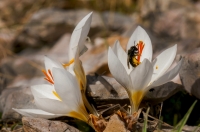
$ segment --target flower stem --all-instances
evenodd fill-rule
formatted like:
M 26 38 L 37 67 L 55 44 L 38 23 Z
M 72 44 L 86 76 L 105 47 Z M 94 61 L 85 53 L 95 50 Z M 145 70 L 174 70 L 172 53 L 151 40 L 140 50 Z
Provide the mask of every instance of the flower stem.
M 81 92 L 83 101 L 86 107 L 90 112 L 92 114 L 98 117 L 99 116 L 98 113 L 94 107 L 92 107 L 90 103 L 89 103 L 85 94 L 85 92 Z

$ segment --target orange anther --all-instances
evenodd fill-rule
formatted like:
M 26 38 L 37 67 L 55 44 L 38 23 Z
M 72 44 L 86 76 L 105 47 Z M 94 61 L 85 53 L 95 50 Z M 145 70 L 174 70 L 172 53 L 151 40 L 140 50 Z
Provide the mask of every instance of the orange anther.
M 51 72 L 50 69 L 48 69 L 48 73 L 45 70 L 42 70 L 43 73 L 44 73 L 45 77 L 44 79 L 51 83 L 51 84 L 54 84 L 53 77 Z M 48 73 L 50 74 L 48 75 Z M 51 75 L 49 76 L 49 75 Z

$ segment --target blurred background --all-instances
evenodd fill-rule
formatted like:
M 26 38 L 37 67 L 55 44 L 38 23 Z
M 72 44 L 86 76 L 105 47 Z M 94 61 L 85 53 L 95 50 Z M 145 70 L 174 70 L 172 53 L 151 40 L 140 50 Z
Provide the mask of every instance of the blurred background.
M 178 44 L 178 54 L 185 55 L 192 52 L 200 46 L 200 0 L 182 0 L 180 1 L 174 0 L 113 0 L 40 0 L 0 0 L 0 88 L 0 110 L 2 114 L 2 118 L 17 118 L 10 109 L 26 103 L 25 99 L 30 100 L 28 87 L 33 84 L 44 83 L 43 76 L 41 71 L 44 67 L 43 60 L 43 56 L 46 55 L 55 58 L 64 63 L 68 61 L 67 55 L 68 45 L 72 31 L 78 22 L 88 13 L 93 12 L 93 18 L 86 46 L 90 49 L 81 57 L 86 74 L 95 73 L 103 75 L 111 76 L 107 64 L 107 47 L 112 46 L 115 41 L 119 40 L 123 48 L 125 49 L 130 36 L 138 25 L 144 28 L 150 36 L 153 47 L 154 57 L 156 57 L 160 52 L 169 47 Z M 164 111 L 164 120 L 171 124 L 176 124 L 176 120 L 180 120 L 192 103 L 195 98 L 189 99 L 185 103 L 180 99 L 190 96 L 189 94 L 178 93 L 175 97 L 167 102 Z M 194 122 L 190 122 L 191 126 L 198 124 L 198 118 Z M 180 79 L 174 79 L 175 83 L 181 84 Z M 199 112 L 197 116 L 200 117 Z M 9 101 L 16 100 L 15 102 Z M 19 95 L 21 96 L 19 100 Z

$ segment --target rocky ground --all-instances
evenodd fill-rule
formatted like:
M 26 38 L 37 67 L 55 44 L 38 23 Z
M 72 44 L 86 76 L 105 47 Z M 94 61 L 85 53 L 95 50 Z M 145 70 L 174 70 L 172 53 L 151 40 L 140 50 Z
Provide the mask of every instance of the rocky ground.
M 200 48 L 200 1 L 195 1 L 183 0 L 180 2 L 173 0 L 167 0 L 163 1 L 156 0 L 152 1 L 138 2 L 138 9 L 134 12 L 128 15 L 114 12 L 107 11 L 103 12 L 93 11 L 93 17 L 89 35 L 90 40 L 87 41 L 86 45 L 89 49 L 81 58 L 83 66 L 87 75 L 88 83 L 88 89 L 87 96 L 94 104 L 99 111 L 103 111 L 109 107 L 118 104 L 122 106 L 130 103 L 126 92 L 123 87 L 112 78 L 107 65 L 107 47 L 112 46 L 115 40 L 119 40 L 124 49 L 131 34 L 138 25 L 142 26 L 148 33 L 152 41 L 154 56 L 155 57 L 166 48 L 176 44 L 178 45 L 178 51 L 175 63 L 182 58 L 184 58 L 184 62 L 179 76 L 178 76 L 170 82 L 155 88 L 147 94 L 140 106 L 151 106 L 151 115 L 156 117 L 158 114 L 157 106 L 164 101 L 163 111 L 168 110 L 164 103 L 169 104 L 170 98 L 180 95 L 180 91 L 186 91 L 184 95 L 186 102 L 182 103 L 185 108 L 184 113 L 190 106 L 192 101 L 196 99 L 200 99 L 199 81 L 200 67 Z M 2 0 L 0 3 L 0 9 L 4 12 L 0 18 L 0 104 L 0 114 L 1 112 L 0 127 L 1 131 L 9 131 L 13 130 L 16 132 L 27 131 L 25 132 L 36 131 L 50 131 L 77 132 L 80 130 L 68 125 L 66 121 L 53 121 L 41 119 L 24 117 L 12 110 L 12 108 L 35 108 L 33 101 L 33 96 L 31 95 L 30 86 L 36 84 L 41 84 L 46 83 L 44 79 L 41 71 L 44 67 L 43 60 L 44 55 L 50 56 L 57 59 L 62 62 L 66 62 L 69 39 L 72 32 L 77 23 L 87 14 L 93 10 L 86 9 L 71 9 L 69 10 L 63 9 L 62 3 L 56 3 L 53 9 L 53 1 L 49 4 L 44 2 L 42 6 L 36 6 L 39 8 L 32 8 L 34 1 L 27 2 L 24 0 L 21 4 L 16 0 L 12 0 L 13 2 Z M 119 126 L 122 131 L 126 131 L 126 127 L 120 121 L 116 115 L 110 118 L 109 124 L 105 131 L 107 132 L 112 131 L 112 124 Z M 197 112 L 193 114 L 195 117 L 196 122 L 190 125 L 196 126 L 200 116 L 199 109 L 199 103 L 195 108 Z M 190 131 L 195 128 L 186 126 L 185 131 Z M 24 13 L 23 10 L 26 7 L 30 7 L 29 12 Z M 41 5 L 40 1 L 36 1 L 36 4 Z M 179 114 L 179 119 L 182 117 Z

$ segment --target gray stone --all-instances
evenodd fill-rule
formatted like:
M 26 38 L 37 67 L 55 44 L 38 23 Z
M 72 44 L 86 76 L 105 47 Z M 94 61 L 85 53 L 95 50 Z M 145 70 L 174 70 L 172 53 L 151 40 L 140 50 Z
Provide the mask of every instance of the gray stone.
M 8 88 L 10 89 L 5 89 L 2 93 L 0 97 L 0 107 L 2 114 L 2 118 L 3 120 L 12 119 L 21 119 L 21 115 L 13 110 L 11 109 L 14 108 L 36 108 L 36 107 L 33 102 L 33 96 L 31 95 L 30 88 Z
M 65 123 L 58 121 L 53 121 L 37 118 L 27 117 L 23 117 L 22 119 L 24 131 L 27 132 L 48 132 L 46 131 L 51 132 L 80 132 L 79 130 Z
M 88 96 L 93 98 L 96 103 L 100 105 L 109 104 L 125 104 L 129 103 L 129 100 L 128 95 L 126 91 L 114 78 L 103 76 L 104 77 L 97 75 L 89 75 L 87 76 L 88 84 L 88 93 L 87 91 Z M 145 101 L 146 102 L 148 102 L 153 105 L 160 103 L 169 98 L 176 93 L 182 89 L 183 89 L 182 85 L 174 83 L 175 82 L 169 82 L 167 83 L 162 85 L 151 89 L 151 90 L 147 92 L 143 100 L 146 105 Z M 143 101 L 142 104 L 143 106 Z
M 183 58 L 183 62 L 182 67 L 179 73 L 180 75 L 181 80 L 184 87 L 186 91 L 200 99 L 200 88 L 199 90 L 200 84 L 199 76 L 200 72 L 200 60 L 199 62 L 200 58 L 200 48 L 197 49 L 187 55 L 183 57 L 181 58 Z
M 2 118 L 3 120 L 10 119 L 21 119 L 21 115 L 13 110 L 11 109 L 14 108 L 37 108 L 34 103 L 34 99 L 30 89 L 30 86 L 38 84 L 43 84 L 47 82 L 42 78 L 34 78 L 30 80 L 25 79 L 15 78 L 17 79 L 5 89 L 3 91 L 0 96 L 0 112 L 2 112 Z
M 14 49 L 17 53 L 18 52 L 25 48 L 30 47 L 35 48 L 39 48 L 45 45 L 53 45 L 61 36 L 67 32 L 72 32 L 74 28 L 81 19 L 91 11 L 85 10 L 69 10 L 69 11 L 57 9 L 50 8 L 48 9 L 44 9 L 39 11 L 33 15 L 29 23 L 25 25 L 24 29 L 22 31 L 16 38 L 14 42 Z M 102 28 L 103 23 L 98 13 L 93 13 L 93 18 L 91 26 L 91 32 L 93 32 L 92 30 L 94 29 L 98 31 Z

